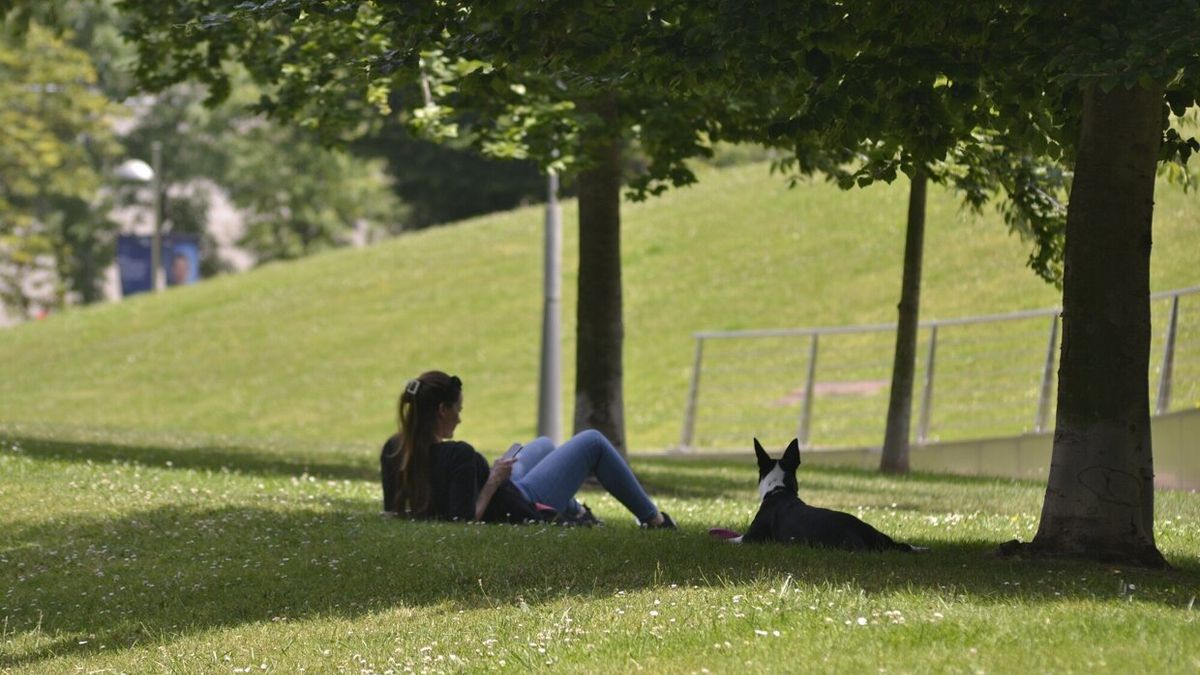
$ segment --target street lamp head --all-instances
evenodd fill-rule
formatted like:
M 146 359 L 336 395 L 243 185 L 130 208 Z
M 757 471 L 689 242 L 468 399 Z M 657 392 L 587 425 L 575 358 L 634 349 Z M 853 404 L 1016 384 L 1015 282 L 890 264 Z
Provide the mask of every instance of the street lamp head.
M 139 159 L 128 159 L 117 166 L 114 172 L 115 176 L 122 180 L 147 183 L 153 180 L 155 176 L 154 171 L 149 164 Z

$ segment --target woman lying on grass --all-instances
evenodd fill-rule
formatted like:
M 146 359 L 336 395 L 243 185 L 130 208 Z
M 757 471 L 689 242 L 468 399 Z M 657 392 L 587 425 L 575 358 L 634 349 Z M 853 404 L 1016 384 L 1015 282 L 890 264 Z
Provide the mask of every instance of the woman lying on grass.
M 399 400 L 399 432 L 388 440 L 381 451 L 381 473 L 385 512 L 420 518 L 498 522 L 547 520 L 546 514 L 568 523 L 592 525 L 600 522 L 573 497 L 589 474 L 594 474 L 604 488 L 633 513 L 643 528 L 675 528 L 675 523 L 651 501 L 622 457 L 602 434 L 593 430 L 584 431 L 556 448 L 548 438 L 539 438 L 523 446 L 516 444 L 489 469 L 486 459 L 465 442 L 451 440 L 460 419 L 463 403 L 461 379 L 431 370 L 408 382 Z

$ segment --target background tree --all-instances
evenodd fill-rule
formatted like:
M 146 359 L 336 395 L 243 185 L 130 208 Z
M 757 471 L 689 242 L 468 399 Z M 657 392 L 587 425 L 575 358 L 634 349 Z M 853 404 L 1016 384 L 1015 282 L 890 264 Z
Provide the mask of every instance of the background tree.
M 356 230 L 365 241 L 395 233 L 403 226 L 404 210 L 392 190 L 381 160 L 368 161 L 350 154 L 329 149 L 305 137 L 304 131 L 265 123 L 232 137 L 225 143 L 232 161 L 224 182 L 234 201 L 247 215 L 246 228 L 240 244 L 255 254 L 259 262 L 302 257 L 326 249 L 349 243 Z
M 789 174 L 824 173 L 845 188 L 881 180 L 893 181 L 901 170 L 913 176 L 897 337 L 887 428 L 881 465 L 885 470 L 906 472 L 918 319 L 925 177 L 956 187 L 972 209 L 980 209 L 995 193 L 1009 192 L 1003 212 L 1016 230 L 1043 232 L 1047 237 L 1035 242 L 1042 272 L 1052 273 L 1053 254 L 1061 249 L 1063 209 L 1034 209 L 1028 194 L 1053 195 L 1062 191 L 1061 170 L 1014 172 L 1013 163 L 1055 168 L 1030 150 L 1008 147 L 980 128 L 968 143 L 946 144 L 938 125 L 951 125 L 965 115 L 958 104 L 962 88 L 948 86 L 935 60 L 910 58 L 888 66 L 886 93 L 870 89 L 852 70 L 839 77 L 834 70 L 856 54 L 870 61 L 874 55 L 856 45 L 840 56 L 835 49 L 851 44 L 839 11 L 816 4 L 806 7 L 812 14 L 769 5 L 755 10 L 717 3 L 653 3 L 631 7 L 630 33 L 610 41 L 620 49 L 607 52 L 588 44 L 577 51 L 571 40 L 561 39 L 543 52 L 568 54 L 629 88 L 631 80 L 699 105 L 708 117 L 705 125 L 666 127 L 689 133 L 772 146 L 788 153 L 776 166 Z M 855 99 L 866 92 L 897 102 L 892 109 L 870 109 L 879 103 Z M 543 2 L 543 13 L 572 12 L 567 2 L 551 9 Z M 820 26 L 810 43 L 795 38 L 807 34 L 809 23 Z M 851 82 L 848 92 L 828 83 Z M 686 147 L 690 139 L 675 139 L 675 147 Z M 550 29 L 548 35 L 563 35 L 562 30 Z
M 720 67 L 695 73 L 706 61 L 684 62 L 677 54 L 660 53 L 658 78 L 671 74 L 668 56 L 714 86 L 762 87 L 803 63 L 802 84 L 773 92 L 791 92 L 791 108 L 766 108 L 788 112 L 760 126 L 769 135 L 805 139 L 815 129 L 844 148 L 866 148 L 856 173 L 867 182 L 928 164 L 963 147 L 968 153 L 990 153 L 995 138 L 1011 148 L 1026 147 L 1074 166 L 1063 255 L 1063 352 L 1059 374 L 1059 404 L 1051 472 L 1039 530 L 1030 551 L 1162 565 L 1153 537 L 1153 478 L 1148 396 L 1150 230 L 1155 162 L 1160 158 L 1184 161 L 1200 145 L 1181 130 L 1168 128 L 1167 104 L 1178 114 L 1194 105 L 1200 85 L 1200 67 L 1193 47 L 1200 36 L 1200 9 L 1191 4 L 1165 1 L 1133 8 L 1122 3 L 1012 3 L 918 10 L 884 2 L 865 2 L 848 8 L 837 3 L 809 3 L 803 11 L 769 5 L 732 9 L 720 3 L 679 3 L 665 23 L 688 27 L 719 56 Z M 713 36 L 710 26 L 724 12 L 742 13 L 741 22 L 721 21 L 733 30 Z M 931 87 L 912 89 L 906 83 L 932 66 L 938 74 Z M 645 55 L 658 39 L 651 36 L 629 46 Z
M 1183 129 L 1171 129 L 1168 108 L 1179 115 L 1195 105 L 1200 86 L 1200 60 L 1193 46 L 1200 40 L 1200 6 L 1179 2 L 1154 2 L 1135 7 L 1117 3 L 1071 3 L 1061 12 L 1026 6 L 1024 16 L 1010 18 L 1027 36 L 991 85 L 1011 102 L 1020 96 L 1019 80 L 1030 76 L 1037 65 L 1070 108 L 1058 118 L 1059 137 L 1072 148 L 1075 169 L 1068 210 L 1063 283 L 1063 338 L 1053 459 L 1038 532 L 1029 549 L 1035 553 L 1077 555 L 1154 565 L 1166 564 L 1155 545 L 1153 527 L 1154 484 L 1148 384 L 1150 341 L 1150 261 L 1156 164 L 1161 160 L 1185 162 L 1200 144 Z
M 0 126 L 5 132 L 5 142 L 0 145 L 0 291 L 5 303 L 25 316 L 36 305 L 42 308 L 60 308 L 69 292 L 78 292 L 85 301 L 96 298 L 97 276 L 112 257 L 113 224 L 100 214 L 102 176 L 119 149 L 107 121 L 114 108 L 94 87 L 97 78 L 87 55 L 35 23 L 18 39 L 7 33 L 0 34 Z
M 639 90 L 590 77 L 570 60 L 548 59 L 563 38 L 580 50 L 601 49 L 608 55 L 631 15 L 615 12 L 607 22 L 585 13 L 544 14 L 535 8 L 449 3 L 394 4 L 362 1 L 330 5 L 312 1 L 241 3 L 210 1 L 197 3 L 122 4 L 133 18 L 128 35 L 139 45 L 139 78 L 152 88 L 191 78 L 207 84 L 215 101 L 228 94 L 231 85 L 225 65 L 240 61 L 266 89 L 261 109 L 315 130 L 325 142 L 346 142 L 360 134 L 367 118 L 392 113 L 393 95 L 428 82 L 431 99 L 408 104 L 412 125 L 434 139 L 466 138 L 492 156 L 535 160 L 545 167 L 577 172 L 581 219 L 578 339 L 575 428 L 596 427 L 624 450 L 619 216 L 621 149 L 634 138 L 651 160 L 635 186 L 646 192 L 695 180 L 682 159 L 710 152 L 691 126 L 704 123 L 694 106 L 680 106 L 657 90 Z
M 630 182 L 630 197 L 638 199 L 696 181 L 686 160 L 712 156 L 711 144 L 719 139 L 719 129 L 710 124 L 709 106 L 725 104 L 725 99 L 690 98 L 619 72 L 630 67 L 622 38 L 646 21 L 647 7 L 640 3 L 603 12 L 582 12 L 560 4 L 463 6 L 449 13 L 438 52 L 487 65 L 465 69 L 453 82 L 455 94 L 463 97 L 465 106 L 495 124 L 484 133 L 485 147 L 502 151 L 515 144 L 521 151 L 562 168 L 574 169 L 579 200 L 580 260 L 576 330 L 575 430 L 598 428 L 624 453 L 622 277 L 620 251 L 620 205 L 626 149 L 635 146 L 645 162 Z
M 601 180 L 603 160 L 613 172 L 621 159 L 604 148 L 635 139 L 649 158 L 645 173 L 633 182 L 638 196 L 695 180 L 684 160 L 709 153 L 709 144 L 724 137 L 773 143 L 795 150 L 803 169 L 815 162 L 834 167 L 852 161 L 863 170 L 836 169 L 838 179 L 852 185 L 896 177 L 903 143 L 896 130 L 879 143 L 846 133 L 831 115 L 845 111 L 833 99 L 801 119 L 780 119 L 779 112 L 796 110 L 795 96 L 812 97 L 807 88 L 826 83 L 832 60 L 819 49 L 800 48 L 779 22 L 741 21 L 752 13 L 701 4 L 679 7 L 638 3 L 599 15 L 582 13 L 569 3 L 542 3 L 538 8 L 501 6 L 342 4 L 337 11 L 316 2 L 243 3 L 232 9 L 222 2 L 168 12 L 161 7 L 145 10 L 136 31 L 149 77 L 193 77 L 209 81 L 217 93 L 229 87 L 220 71 L 204 60 L 199 45 L 215 42 L 236 49 L 265 48 L 249 67 L 263 80 L 276 83 L 278 92 L 266 105 L 335 138 L 361 123 L 363 105 L 389 111 L 396 92 L 417 78 L 433 85 L 430 103 L 410 106 L 413 124 L 427 134 L 444 139 L 469 135 L 477 145 L 498 156 L 533 157 L 560 167 L 580 167 L 581 262 L 575 427 L 599 427 L 622 448 L 619 182 Z M 880 123 L 907 132 L 916 123 L 932 125 L 954 108 L 944 105 L 948 95 L 935 90 L 936 67 L 926 64 L 905 84 L 901 99 L 913 108 L 910 112 L 877 114 L 853 130 Z M 909 292 L 902 323 L 910 329 L 898 362 L 896 392 L 911 391 L 917 310 Z M 285 74 L 271 38 L 281 44 L 305 43 L 307 54 L 340 54 L 319 64 L 291 53 Z M 730 57 L 752 67 L 757 92 L 725 77 Z M 646 41 L 645 58 L 631 62 L 630 37 Z M 755 51 L 721 50 L 735 40 L 755 41 Z M 906 422 L 912 405 L 898 405 L 891 418 Z M 913 162 L 910 151 L 907 167 L 942 160 L 944 153 Z M 185 64 L 171 74 L 154 68 L 163 63 Z M 899 74 L 913 63 L 893 68 L 894 81 L 906 82 Z M 888 435 L 905 439 L 906 448 L 907 428 Z M 915 137 L 937 136 L 925 129 Z
M 303 132 L 279 128 L 248 108 L 261 94 L 238 72 L 225 105 L 205 108 L 203 87 L 182 83 L 151 96 L 133 96 L 132 47 L 119 36 L 125 21 L 112 1 L 82 2 L 70 1 L 24 6 L 6 15 L 4 48 L 14 75 L 3 82 L 15 91 L 5 98 L 15 140 L 26 137 L 31 147 L 9 142 L 0 153 L 14 157 L 8 165 L 15 178 L 4 181 L 13 211 L 4 226 L 5 298 L 23 315 L 38 307 L 59 307 L 69 299 L 90 302 L 101 299 L 100 278 L 113 261 L 119 224 L 108 217 L 113 206 L 146 205 L 146 186 L 122 184 L 111 175 L 112 165 L 122 157 L 149 158 L 151 143 L 163 145 L 161 217 L 165 232 L 196 234 L 201 240 L 201 275 L 209 276 L 225 269 L 209 226 L 210 204 L 217 191 L 226 189 L 252 222 L 245 244 L 262 259 L 290 257 L 337 243 L 348 243 L 356 226 L 366 235 L 383 236 L 402 225 L 404 213 L 378 163 L 352 156 L 334 156 Z M 324 173 L 320 183 L 277 182 L 268 194 L 263 188 L 263 166 L 303 166 Z M 53 135 L 60 148 L 31 133 Z M 278 237 L 261 236 L 266 222 Z M 44 29 L 36 20 L 52 22 L 53 30 Z
M 407 206 L 406 229 L 415 229 L 462 220 L 477 215 L 510 209 L 545 200 L 546 180 L 535 161 L 493 158 L 481 153 L 468 138 L 454 138 L 436 142 L 414 135 L 402 113 L 383 118 L 362 137 L 351 142 L 349 147 L 355 155 L 384 159 L 393 179 L 392 188 L 398 198 Z M 391 106 L 395 110 L 403 110 L 405 100 L 415 100 L 416 94 L 410 91 L 407 96 L 393 92 Z
M 467 4 L 444 6 L 449 11 L 434 21 L 439 26 L 436 48 L 422 51 L 423 75 L 433 81 L 436 106 L 427 106 L 415 120 L 428 129 L 461 120 L 456 111 L 464 110 L 480 122 L 471 129 L 485 150 L 497 156 L 533 157 L 546 166 L 572 174 L 578 192 L 580 240 L 576 336 L 574 430 L 599 429 L 623 453 L 626 448 L 623 395 L 623 324 L 620 228 L 620 203 L 627 149 L 635 145 L 646 160 L 641 173 L 630 180 L 632 198 L 643 198 L 672 186 L 684 186 L 696 180 L 685 159 L 711 156 L 707 119 L 702 106 L 673 97 L 657 87 L 646 88 L 590 70 L 588 59 L 597 58 L 607 63 L 619 57 L 621 38 L 628 30 L 627 24 L 644 20 L 635 13 L 613 12 L 544 11 L 539 7 Z M 402 25 L 403 12 L 382 11 L 394 25 Z
M 1065 329 L 1054 459 L 1041 526 L 1032 551 L 1161 564 L 1152 531 L 1153 481 L 1148 412 L 1149 244 L 1154 168 L 1159 142 L 1166 141 L 1164 157 L 1185 160 L 1198 143 L 1167 124 L 1166 104 L 1180 113 L 1195 103 L 1200 73 L 1193 48 L 1200 26 L 1195 5 L 1164 1 L 1134 10 L 1120 3 L 1070 3 L 1049 8 L 1033 3 L 914 10 L 891 3 L 807 3 L 805 7 L 684 2 L 634 6 L 646 17 L 618 42 L 627 54 L 636 54 L 636 67 L 596 58 L 579 68 L 598 78 L 624 76 L 657 82 L 663 91 L 704 97 L 717 87 L 753 102 L 760 91 L 768 100 L 725 118 L 726 132 L 779 143 L 794 139 L 797 158 L 804 158 L 814 134 L 825 144 L 857 153 L 855 180 L 861 184 L 923 169 L 953 154 L 997 156 L 1012 167 L 1025 162 L 1024 151 L 1075 166 L 1063 256 Z M 1053 220 L 1032 228 L 1042 252 L 1055 250 Z M 1035 252 L 1033 263 L 1052 270 L 1053 257 Z M 998 174 L 993 182 L 1011 188 Z M 555 12 L 542 2 L 541 13 Z
M 193 83 L 180 83 L 157 93 L 137 116 L 136 124 L 123 139 L 130 156 L 148 157 L 151 143 L 158 142 L 163 147 L 164 230 L 199 235 L 202 246 L 201 272 L 207 276 L 223 270 L 216 256 L 216 242 L 209 230 L 209 209 L 216 190 L 224 190 L 243 216 L 246 230 L 238 243 L 261 262 L 299 257 L 349 242 L 357 226 L 381 236 L 397 231 L 404 223 L 405 211 L 390 189 L 390 179 L 379 161 L 325 148 L 307 131 L 284 126 L 251 109 L 263 94 L 243 73 L 234 72 L 229 97 L 218 105 L 205 106 L 206 89 Z

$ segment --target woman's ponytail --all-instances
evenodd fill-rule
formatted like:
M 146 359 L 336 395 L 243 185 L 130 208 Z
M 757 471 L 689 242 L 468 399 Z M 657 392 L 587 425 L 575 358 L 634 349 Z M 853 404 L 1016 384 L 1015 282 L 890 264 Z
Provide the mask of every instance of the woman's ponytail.
M 399 445 L 396 481 L 399 488 L 393 510 L 418 517 L 426 515 L 430 507 L 430 479 L 429 472 L 431 448 L 436 441 L 439 405 L 455 405 L 462 393 L 461 379 L 440 371 L 429 371 L 407 382 L 398 402 Z

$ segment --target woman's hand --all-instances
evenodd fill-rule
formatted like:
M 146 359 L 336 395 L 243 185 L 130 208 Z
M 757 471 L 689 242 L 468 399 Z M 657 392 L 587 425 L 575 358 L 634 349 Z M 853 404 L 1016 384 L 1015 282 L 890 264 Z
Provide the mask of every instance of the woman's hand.
M 498 484 L 510 478 L 513 468 L 517 461 L 516 458 L 498 458 L 493 465 L 489 474 L 488 481 L 497 483 Z
M 516 458 L 497 458 L 490 471 L 487 480 L 479 492 L 476 502 L 475 515 L 476 522 L 482 520 L 488 504 L 501 484 L 511 476 Z

